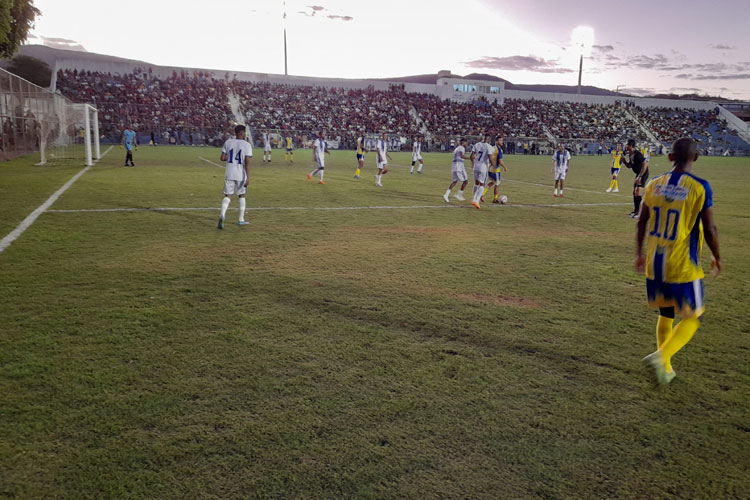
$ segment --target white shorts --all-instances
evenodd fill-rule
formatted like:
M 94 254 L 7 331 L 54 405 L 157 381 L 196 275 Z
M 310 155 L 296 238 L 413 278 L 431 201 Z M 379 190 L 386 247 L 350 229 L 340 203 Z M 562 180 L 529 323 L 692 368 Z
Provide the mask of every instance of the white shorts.
M 468 177 L 464 164 L 452 167 L 452 182 L 463 182 L 468 181 Z
M 421 161 L 423 161 L 421 154 L 413 154 L 412 158 L 412 162 Z
M 272 150 L 271 146 L 269 145 L 264 147 L 264 152 L 271 152 Z
M 244 185 L 246 181 L 240 180 L 233 180 L 225 179 L 224 196 L 230 196 L 234 194 L 239 195 L 237 196 L 246 194 L 247 189 Z
M 377 162 L 377 168 L 380 170 L 386 169 L 388 165 L 387 161 L 379 162 L 381 161 Z
M 487 183 L 488 174 L 488 170 L 487 167 L 482 167 L 484 168 L 474 169 L 474 179 L 483 185 Z
M 565 180 L 567 169 L 568 168 L 562 167 L 556 167 L 555 174 L 555 180 Z
M 324 169 L 325 165 L 325 159 L 322 157 L 316 157 L 316 164 L 317 168 L 322 169 Z

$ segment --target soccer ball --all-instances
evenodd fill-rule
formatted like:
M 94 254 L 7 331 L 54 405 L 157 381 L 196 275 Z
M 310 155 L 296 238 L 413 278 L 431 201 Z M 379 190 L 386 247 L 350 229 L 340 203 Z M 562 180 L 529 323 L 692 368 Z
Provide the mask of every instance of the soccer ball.
M 507 204 L 508 202 L 508 197 L 504 195 L 502 195 L 499 200 L 501 204 Z

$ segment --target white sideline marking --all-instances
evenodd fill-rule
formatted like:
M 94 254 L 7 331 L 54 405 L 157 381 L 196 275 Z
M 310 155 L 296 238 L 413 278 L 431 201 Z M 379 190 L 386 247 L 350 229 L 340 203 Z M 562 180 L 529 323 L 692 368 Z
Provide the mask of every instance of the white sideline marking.
M 59 189 L 54 193 L 40 206 L 28 216 L 10 233 L 0 241 L 0 254 L 28 228 L 34 223 L 36 219 L 50 207 L 72 184 L 94 165 L 86 167 L 75 175 Z M 114 147 L 110 146 L 101 156 L 100 161 Z
M 564 190 L 584 192 L 595 194 L 602 194 L 610 196 L 622 196 L 625 194 L 615 193 L 606 193 L 606 191 L 597 191 L 574 188 L 565 187 Z M 543 187 L 548 188 L 552 188 L 555 186 L 551 184 L 550 185 L 537 183 L 532 183 L 528 182 L 509 179 L 502 179 L 502 182 L 508 182 L 529 185 Z
M 245 211 L 337 211 L 370 210 L 415 209 L 454 209 L 463 208 L 475 210 L 472 205 L 455 205 L 445 204 L 440 205 L 397 206 L 321 207 L 247 207 Z M 221 207 L 155 207 L 151 208 L 111 208 L 89 209 L 72 209 L 48 210 L 47 213 L 97 213 L 120 212 L 153 212 L 176 211 L 219 211 Z M 498 208 L 529 207 L 586 207 L 609 206 L 631 206 L 633 203 L 551 203 L 549 204 L 517 204 L 499 205 Z M 235 207 L 229 210 L 237 210 Z
M 222 168 L 222 166 L 221 165 L 214 162 L 205 158 L 199 156 L 199 159 L 212 165 L 217 167 Z

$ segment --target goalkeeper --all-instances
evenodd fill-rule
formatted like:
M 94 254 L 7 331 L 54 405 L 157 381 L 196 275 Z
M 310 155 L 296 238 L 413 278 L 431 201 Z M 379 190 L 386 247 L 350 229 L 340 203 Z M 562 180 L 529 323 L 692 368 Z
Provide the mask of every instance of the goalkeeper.
M 133 152 L 134 147 L 137 151 L 137 140 L 135 132 L 129 124 L 126 129 L 123 133 L 121 144 L 121 149 L 126 148 L 126 153 L 125 166 L 129 166 L 134 167 L 132 151 Z

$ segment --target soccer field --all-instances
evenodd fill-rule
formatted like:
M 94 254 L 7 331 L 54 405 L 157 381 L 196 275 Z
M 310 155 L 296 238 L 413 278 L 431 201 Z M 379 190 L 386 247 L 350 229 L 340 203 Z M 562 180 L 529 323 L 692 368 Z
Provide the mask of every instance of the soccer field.
M 746 498 L 750 489 L 749 400 L 750 199 L 747 195 L 750 158 L 699 158 L 693 172 L 712 183 L 724 268 L 719 278 L 706 278 L 707 311 L 700 331 L 673 360 L 678 377 L 666 388 L 653 389 L 640 359 L 654 350 L 656 315 L 646 307 L 644 279 L 633 272 L 632 172 L 622 170 L 620 194 L 608 194 L 609 164 L 607 157 L 573 157 L 563 199 L 552 198 L 552 163 L 550 157 L 508 156 L 501 192 L 510 198 L 509 206 L 486 205 L 478 211 L 467 202 L 446 204 L 441 197 L 450 181 L 450 154 L 425 154 L 424 175 L 409 175 L 410 153 L 393 153 L 394 167 L 375 188 L 375 156 L 369 153 L 361 180 L 354 180 L 355 154 L 335 151 L 327 160 L 325 185 L 306 182 L 313 163 L 311 150 L 297 150 L 294 165 L 285 164 L 281 150 L 264 166 L 256 148 L 248 197 L 247 226 L 237 226 L 237 200 L 233 197 L 225 230 L 216 230 L 224 175 L 217 148 L 141 147 L 135 154 L 136 168 L 122 168 L 124 153 L 116 148 L 75 182 L 0 257 L 0 498 L 398 498 L 693 499 Z M 83 167 L 33 167 L 34 157 L 0 164 L 0 239 L 9 233 Z M 666 157 L 652 159 L 652 176 L 670 169 Z

